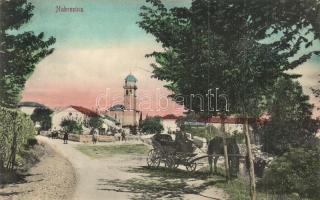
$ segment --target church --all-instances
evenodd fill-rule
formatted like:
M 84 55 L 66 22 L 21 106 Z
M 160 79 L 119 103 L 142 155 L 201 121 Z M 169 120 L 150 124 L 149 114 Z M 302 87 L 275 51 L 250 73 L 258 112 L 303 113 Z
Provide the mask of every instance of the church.
M 137 84 L 136 86 L 137 81 L 136 77 L 130 73 L 124 80 L 125 80 L 124 87 L 123 85 L 124 93 L 124 102 L 125 103 L 121 104 L 114 105 L 111 107 L 106 111 L 106 115 L 113 118 L 118 122 L 119 122 L 122 127 L 134 127 L 138 126 L 139 112 L 141 112 L 137 110 L 137 97 L 136 93 L 137 89 Z

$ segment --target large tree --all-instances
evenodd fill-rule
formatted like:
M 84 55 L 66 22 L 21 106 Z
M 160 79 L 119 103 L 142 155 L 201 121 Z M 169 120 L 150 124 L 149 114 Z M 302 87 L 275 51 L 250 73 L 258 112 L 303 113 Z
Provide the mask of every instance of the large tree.
M 291 148 L 307 147 L 312 145 L 315 141 L 315 135 L 319 126 L 318 121 L 312 118 L 312 111 L 313 107 L 309 102 L 309 97 L 303 94 L 302 88 L 300 84 L 289 79 L 280 79 L 275 86 L 268 103 L 268 112 L 270 116 L 269 121 L 258 130 L 262 136 L 263 150 L 274 155 L 281 155 L 286 152 Z
M 293 69 L 310 58 L 314 54 L 320 53 L 313 51 L 301 55 L 300 51 L 302 46 L 306 48 L 311 46 L 316 38 L 319 38 L 319 28 L 315 21 L 318 19 L 319 1 L 302 2 L 297 0 L 291 1 L 284 0 L 280 1 L 250 1 L 244 0 L 230 1 L 196 0 L 192 1 L 191 8 L 176 8 L 168 9 L 158 0 L 147 0 L 151 6 L 141 6 L 141 20 L 139 24 L 143 29 L 155 36 L 157 41 L 162 43 L 164 52 L 154 52 L 150 55 L 155 57 L 157 64 L 152 64 L 154 77 L 169 82 L 166 86 L 173 92 L 173 97 L 185 97 L 183 102 L 185 107 L 196 112 L 204 112 L 210 115 L 216 113 L 189 97 L 193 94 L 198 94 L 204 97 L 210 89 L 220 88 L 221 92 L 227 94 L 230 105 L 230 113 L 238 114 L 245 118 L 257 116 L 264 111 L 264 105 L 269 92 L 279 77 L 288 77 L 293 78 L 298 76 L 285 74 L 286 70 Z M 253 172 L 252 157 L 250 167 L 251 195 L 255 200 L 255 182 Z M 247 120 L 244 127 L 249 155 L 251 153 L 250 146 L 250 139 L 248 131 L 248 123 Z M 314 38 L 300 33 L 304 31 L 313 33 Z M 176 98 L 177 103 L 182 103 L 181 98 Z M 204 104 L 208 105 L 208 99 L 204 98 Z
M 47 108 L 40 107 L 35 109 L 30 117 L 31 119 L 35 124 L 37 122 L 41 125 L 40 130 L 49 130 L 51 128 L 52 124 L 52 118 L 51 114 L 54 112 L 51 109 Z
M 0 75 L 0 106 L 9 107 L 16 107 L 20 99 L 20 94 L 27 80 L 34 70 L 37 63 L 39 62 L 45 57 L 53 52 L 53 49 L 49 47 L 55 43 L 55 38 L 51 37 L 45 40 L 44 33 L 36 34 L 31 31 L 23 32 L 20 30 L 21 26 L 29 21 L 34 13 L 32 13 L 34 6 L 26 0 L 7 0 L 9 1 L 2 0 L 0 3 Z

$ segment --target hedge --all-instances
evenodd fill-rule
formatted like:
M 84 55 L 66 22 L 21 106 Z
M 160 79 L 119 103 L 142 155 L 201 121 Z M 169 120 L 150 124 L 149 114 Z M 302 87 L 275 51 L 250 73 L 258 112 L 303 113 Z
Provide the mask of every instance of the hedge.
M 5 169 L 12 170 L 16 163 L 16 155 L 22 151 L 24 145 L 27 144 L 27 140 L 35 136 L 35 131 L 34 124 L 29 116 L 20 111 L 16 109 L 11 109 L 0 107 L 0 170 Z

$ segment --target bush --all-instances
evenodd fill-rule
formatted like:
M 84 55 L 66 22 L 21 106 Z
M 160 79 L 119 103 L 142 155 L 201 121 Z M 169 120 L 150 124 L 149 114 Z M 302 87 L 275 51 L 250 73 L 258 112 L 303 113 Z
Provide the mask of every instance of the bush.
M 81 134 L 83 130 L 82 125 L 81 123 L 73 119 L 63 119 L 60 125 L 61 125 L 62 128 L 63 126 L 64 131 L 67 131 L 65 132 L 70 133 Z
M 0 127 L 0 170 L 6 168 L 11 169 L 15 166 L 16 158 L 17 154 L 21 153 L 23 146 L 27 144 L 27 139 L 34 137 L 35 133 L 34 125 L 31 119 L 25 114 L 18 110 L 0 107 L 0 122 L 1 120 Z
M 29 147 L 33 147 L 38 144 L 38 142 L 36 138 L 31 138 L 27 139 L 27 146 Z
M 161 133 L 164 130 L 163 125 L 161 121 L 161 118 L 157 116 L 153 117 L 148 117 L 144 120 L 142 122 L 140 125 L 140 128 L 142 132 L 149 134 Z
M 291 149 L 288 152 L 277 158 L 273 161 L 270 168 L 266 173 L 260 183 L 264 188 L 266 188 L 274 193 L 281 194 L 288 194 L 297 193 L 300 197 L 304 198 L 317 199 L 320 195 L 320 153 L 319 149 L 309 149 L 297 148 L 295 149 Z
M 88 124 L 90 128 L 94 128 L 98 129 L 102 128 L 103 123 L 104 123 L 102 119 L 100 118 L 102 117 L 97 116 L 95 117 L 91 117 L 88 122 Z

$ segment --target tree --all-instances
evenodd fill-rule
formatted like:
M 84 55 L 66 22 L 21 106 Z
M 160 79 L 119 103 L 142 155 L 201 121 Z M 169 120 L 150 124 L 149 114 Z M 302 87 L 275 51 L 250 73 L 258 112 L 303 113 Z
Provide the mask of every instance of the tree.
M 81 134 L 83 130 L 82 125 L 81 123 L 73 119 L 65 118 L 67 119 L 63 119 L 60 125 L 62 128 L 63 126 L 64 131 L 67 131 L 65 132 L 70 133 Z
M 317 88 L 311 88 L 312 91 L 314 96 L 317 98 L 320 98 L 320 88 L 319 87 Z M 317 107 L 318 110 L 320 110 L 320 107 Z M 320 81 L 317 82 L 320 83 Z
M 26 0 L 11 0 L 9 1 L 0 1 L 0 67 L 0 105 L 6 107 L 16 107 L 20 99 L 20 94 L 23 89 L 27 79 L 28 79 L 34 70 L 37 63 L 38 63 L 44 58 L 53 52 L 53 48 L 49 47 L 55 43 L 55 38 L 51 37 L 46 40 L 44 38 L 44 32 L 36 35 L 31 31 L 21 33 L 20 27 L 31 19 L 34 6 Z M 12 30 L 16 30 L 18 33 L 12 33 Z
M 89 127 L 98 129 L 101 128 L 104 122 L 103 121 L 101 118 L 102 117 L 97 116 L 95 117 L 91 117 L 88 122 Z
M 281 156 L 276 158 L 272 163 L 270 169 L 268 169 L 264 177 L 260 182 L 263 185 L 270 191 L 281 195 L 286 194 L 298 193 L 301 198 L 306 198 L 315 200 L 319 198 L 320 194 L 320 181 L 319 183 L 320 175 L 319 171 L 320 167 L 320 153 L 319 148 L 308 149 L 302 148 L 297 148 L 295 149 L 291 149 L 289 150 Z
M 286 0 L 280 2 L 254 1 L 220 1 L 194 0 L 190 8 L 173 8 L 169 10 L 158 0 L 147 0 L 151 6 L 142 6 L 140 15 L 142 19 L 138 23 L 146 32 L 154 35 L 164 48 L 165 52 L 154 52 L 147 56 L 154 56 L 157 64 L 153 64 L 153 77 L 169 82 L 165 87 L 172 91 L 176 102 L 182 104 L 189 110 L 206 113 L 210 115 L 218 114 L 208 108 L 210 102 L 208 97 L 195 101 L 189 96 L 193 94 L 198 94 L 203 97 L 211 90 L 219 88 L 222 93 L 227 94 L 230 106 L 230 113 L 242 116 L 245 120 L 244 129 L 246 144 L 248 150 L 250 163 L 250 172 L 251 198 L 256 200 L 255 184 L 248 122 L 248 118 L 259 116 L 264 110 L 264 104 L 268 94 L 279 77 L 285 77 L 294 78 L 299 76 L 286 74 L 286 70 L 293 69 L 310 58 L 314 54 L 319 54 L 319 52 L 312 51 L 298 57 L 298 53 L 301 46 L 310 47 L 315 39 L 319 38 L 319 34 L 315 33 L 319 27 L 316 23 L 319 1 L 312 1 L 305 3 L 298 1 L 290 2 Z M 300 34 L 304 28 L 316 36 L 308 38 Z M 290 3 L 298 6 L 285 7 Z M 311 14 L 306 10 L 312 10 Z M 219 113 L 225 115 L 223 111 Z
M 41 127 L 40 126 L 40 130 L 49 130 L 51 128 L 52 124 L 52 118 L 51 114 L 54 112 L 51 109 L 47 108 L 43 108 L 39 107 L 41 108 L 35 108 L 31 116 L 30 117 L 31 119 L 34 123 L 39 122 Z
M 148 134 L 152 134 L 161 133 L 164 129 L 164 128 L 161 121 L 161 117 L 157 116 L 153 117 L 149 117 L 142 121 L 141 127 L 141 131 Z
M 303 94 L 302 88 L 300 84 L 289 79 L 280 79 L 275 86 L 273 93 L 270 94 L 271 96 L 268 108 L 268 112 L 270 116 L 269 122 L 265 125 L 261 127 L 258 131 L 262 136 L 263 151 L 276 155 L 281 155 L 290 150 L 288 149 L 309 146 L 313 143 L 316 132 L 319 126 L 319 121 L 312 119 L 312 111 L 313 107 L 309 102 L 309 97 Z

